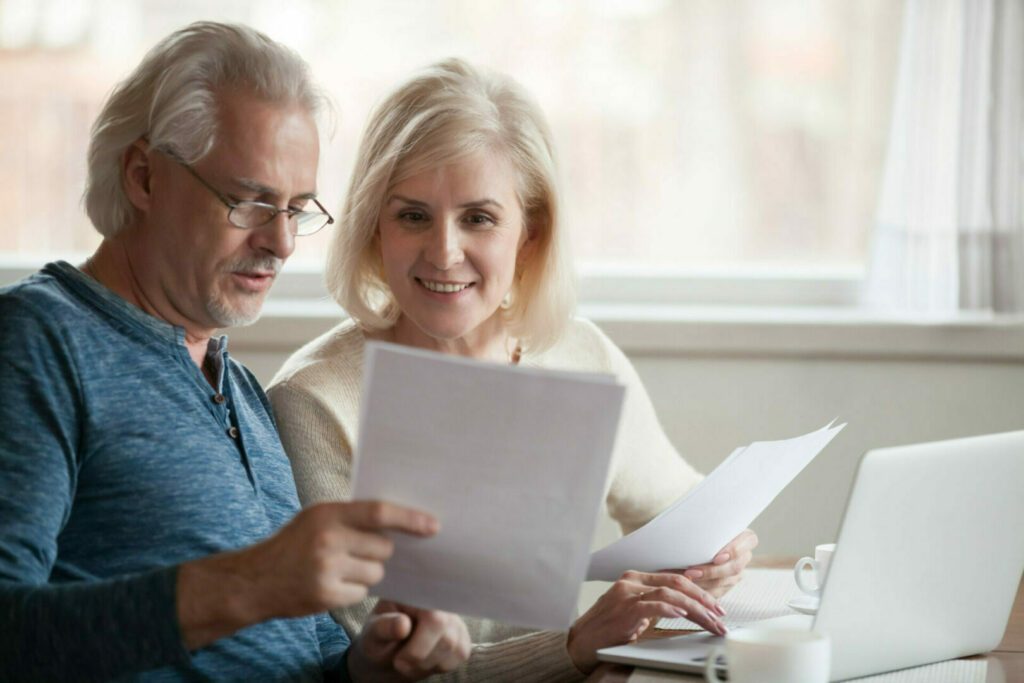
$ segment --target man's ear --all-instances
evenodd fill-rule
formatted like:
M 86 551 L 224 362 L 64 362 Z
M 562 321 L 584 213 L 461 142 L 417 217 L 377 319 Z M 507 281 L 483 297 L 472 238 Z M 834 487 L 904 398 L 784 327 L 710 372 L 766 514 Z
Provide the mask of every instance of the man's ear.
M 135 208 L 141 211 L 147 211 L 151 204 L 150 181 L 151 171 L 148 142 L 141 138 L 126 149 L 122 157 L 122 180 L 124 190 L 129 200 Z

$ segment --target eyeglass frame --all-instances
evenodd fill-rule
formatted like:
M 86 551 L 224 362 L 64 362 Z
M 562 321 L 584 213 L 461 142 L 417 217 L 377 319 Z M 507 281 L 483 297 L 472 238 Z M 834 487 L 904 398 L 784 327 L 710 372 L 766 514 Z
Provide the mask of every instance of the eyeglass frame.
M 180 165 L 223 204 L 229 209 L 227 218 L 233 227 L 244 230 L 255 230 L 270 224 L 282 213 L 287 214 L 289 227 L 296 215 L 303 214 L 315 215 L 318 213 L 289 207 L 282 209 L 265 202 L 250 200 L 233 201 L 201 176 L 192 166 L 181 158 L 172 150 L 157 148 L 160 152 Z M 244 206 L 253 206 L 272 211 L 270 218 L 261 224 L 253 226 L 240 225 L 232 220 L 232 215 L 235 210 Z M 294 220 L 295 230 L 289 228 L 289 232 L 294 236 L 309 236 L 315 234 L 328 225 L 334 224 L 335 220 L 316 197 L 309 197 L 320 210 L 320 214 L 326 216 L 327 220 L 314 231 L 303 233 L 299 233 L 299 220 Z

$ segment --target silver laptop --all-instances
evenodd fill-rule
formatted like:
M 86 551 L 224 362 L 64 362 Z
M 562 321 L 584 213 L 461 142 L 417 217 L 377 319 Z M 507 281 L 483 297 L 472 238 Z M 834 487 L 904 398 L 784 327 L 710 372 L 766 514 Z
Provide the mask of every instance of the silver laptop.
M 829 633 L 832 644 L 832 682 L 990 651 L 1001 642 L 1024 567 L 1024 431 L 1020 431 L 870 451 L 862 458 L 848 502 L 819 609 L 814 618 L 798 615 L 760 622 L 758 626 L 801 627 Z M 704 633 L 649 641 L 599 650 L 599 660 L 687 672 L 702 672 L 708 647 L 723 640 Z

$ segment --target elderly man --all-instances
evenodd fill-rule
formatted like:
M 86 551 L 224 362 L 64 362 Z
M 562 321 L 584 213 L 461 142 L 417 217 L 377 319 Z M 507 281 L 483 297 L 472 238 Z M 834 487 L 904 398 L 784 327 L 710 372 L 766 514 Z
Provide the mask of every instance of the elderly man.
M 300 512 L 292 477 L 263 392 L 250 372 L 229 357 L 217 329 L 252 322 L 297 236 L 313 232 L 333 221 L 316 197 L 318 97 L 301 58 L 253 30 L 236 26 L 200 22 L 164 39 L 111 95 L 92 130 L 86 208 L 104 242 L 80 269 L 60 262 L 0 291 L 0 626 L 0 680 L 370 680 L 407 679 L 453 668 L 468 656 L 469 643 L 463 623 L 452 615 L 387 604 L 352 645 L 324 610 L 355 603 L 379 580 L 392 546 L 384 530 L 429 536 L 438 526 L 427 514 L 385 503 L 327 503 Z

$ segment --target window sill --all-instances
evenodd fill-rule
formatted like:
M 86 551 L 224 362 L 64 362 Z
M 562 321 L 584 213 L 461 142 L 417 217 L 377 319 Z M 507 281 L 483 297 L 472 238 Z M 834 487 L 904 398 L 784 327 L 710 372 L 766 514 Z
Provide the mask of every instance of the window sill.
M 583 304 L 579 313 L 597 323 L 623 350 L 632 355 L 678 355 L 816 358 L 852 358 L 1024 362 L 1024 317 L 963 316 L 941 320 L 909 320 L 849 307 L 758 307 L 675 305 Z M 232 348 L 250 350 L 291 351 L 331 328 L 344 316 L 341 310 L 331 301 L 296 301 L 268 300 L 262 319 L 252 326 L 231 330 Z
M 653 272 L 643 275 L 629 269 L 589 269 L 582 278 L 580 314 L 598 323 L 625 352 L 637 356 L 769 357 L 900 360 L 965 360 L 985 362 L 1024 362 L 1024 316 L 963 316 L 942 320 L 905 318 L 868 311 L 855 306 L 861 274 L 857 270 L 798 275 L 776 272 L 755 273 L 744 276 L 708 272 L 688 274 Z M 232 349 L 287 354 L 333 327 L 345 314 L 324 292 L 320 273 L 300 269 L 283 275 L 265 306 L 263 318 L 250 327 L 231 330 Z M 36 271 L 45 258 L 0 258 L 0 283 L 12 282 Z M 744 300 L 757 305 L 737 305 Z

